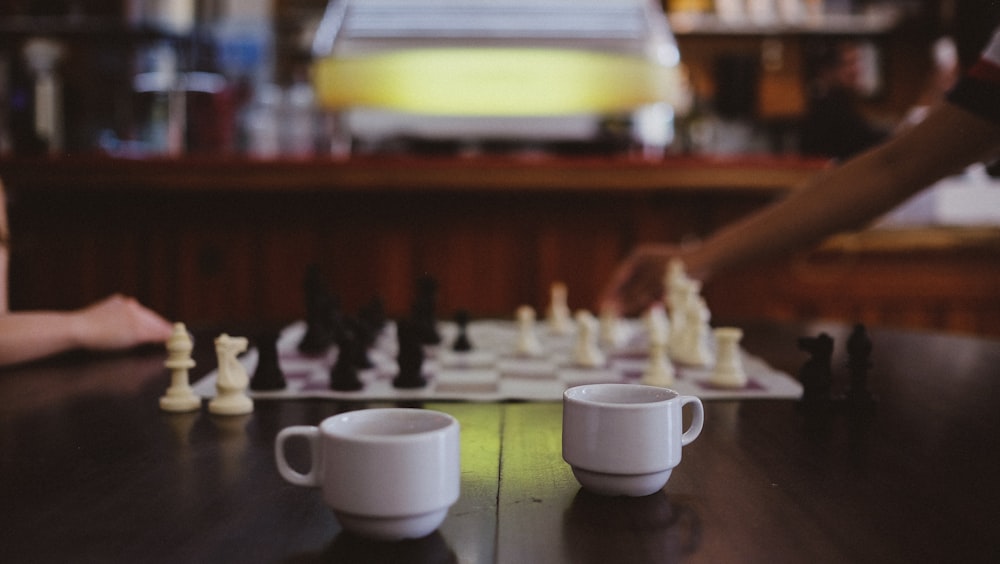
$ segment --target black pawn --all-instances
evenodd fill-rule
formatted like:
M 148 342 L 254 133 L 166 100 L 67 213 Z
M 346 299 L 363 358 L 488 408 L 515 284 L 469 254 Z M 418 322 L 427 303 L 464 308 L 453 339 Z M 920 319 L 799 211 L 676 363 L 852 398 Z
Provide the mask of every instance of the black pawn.
M 436 318 L 437 282 L 434 278 L 427 276 L 422 276 L 417 280 L 416 295 L 411 310 L 411 319 L 417 324 L 423 343 L 427 345 L 439 345 L 442 340 L 440 334 L 437 329 Z
M 474 347 L 468 335 L 468 326 L 470 319 L 469 313 L 463 309 L 455 313 L 455 320 L 458 327 L 458 333 L 451 349 L 456 352 L 468 352 L 472 351 Z
M 849 387 L 845 396 L 852 406 L 865 407 L 873 404 L 874 398 L 868 388 L 868 379 L 869 371 L 872 365 L 871 356 L 873 346 L 864 325 L 856 324 L 848 338 L 846 347 L 848 356 L 847 366 L 850 377 Z
M 393 382 L 393 387 L 405 389 L 422 388 L 427 385 L 427 381 L 423 374 L 423 365 L 425 358 L 421 330 L 419 326 L 411 321 L 404 320 L 399 322 L 397 327 L 398 349 L 397 363 L 399 367 L 399 371 Z
M 330 389 L 337 391 L 357 391 L 363 388 L 356 362 L 358 342 L 355 335 L 348 330 L 343 332 L 338 343 L 339 349 L 337 359 L 330 372 Z
M 374 332 L 376 336 L 384 330 L 388 320 L 383 300 L 376 296 L 371 299 L 359 312 L 359 319 Z
M 371 369 L 374 365 L 369 356 L 369 351 L 374 345 L 377 335 L 375 329 L 359 318 L 346 318 L 345 323 L 347 329 L 352 335 L 352 345 L 348 353 L 355 367 L 359 369 Z
M 831 361 L 834 347 L 834 340 L 828 334 L 822 333 L 815 337 L 803 337 L 798 340 L 798 348 L 810 354 L 810 358 L 804 363 L 799 372 L 799 379 L 803 387 L 802 403 L 807 406 L 814 407 L 829 405 L 831 399 L 832 375 Z
M 260 391 L 281 390 L 286 388 L 287 384 L 282 370 L 280 366 L 277 345 L 279 334 L 275 332 L 268 332 L 259 336 L 257 341 L 258 363 L 250 382 L 250 389 Z

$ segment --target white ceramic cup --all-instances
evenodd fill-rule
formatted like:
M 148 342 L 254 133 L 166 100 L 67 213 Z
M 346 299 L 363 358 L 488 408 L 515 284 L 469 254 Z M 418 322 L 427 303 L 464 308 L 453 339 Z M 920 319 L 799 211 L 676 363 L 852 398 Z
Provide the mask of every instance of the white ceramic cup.
M 291 426 L 280 431 L 275 441 L 275 454 L 279 473 L 291 484 L 321 488 L 324 500 L 332 509 L 343 528 L 359 535 L 380 540 L 395 540 L 424 537 L 437 529 L 444 520 L 450 507 L 459 497 L 460 481 L 459 424 L 451 415 L 435 411 L 420 409 L 387 408 L 353 411 L 329 417 L 316 426 Z M 308 440 L 311 454 L 310 468 L 305 474 L 294 469 L 286 461 L 285 442 L 294 436 Z
M 682 396 L 669 388 L 621 383 L 615 384 L 595 384 L 573 387 L 563 393 L 562 457 L 571 467 L 576 478 L 585 489 L 601 495 L 645 496 L 657 492 L 665 486 L 674 468 L 681 462 L 681 447 L 694 441 L 701 432 L 704 421 L 704 409 L 700 400 L 693 396 Z M 682 407 L 691 404 L 693 416 L 689 429 L 683 430 Z

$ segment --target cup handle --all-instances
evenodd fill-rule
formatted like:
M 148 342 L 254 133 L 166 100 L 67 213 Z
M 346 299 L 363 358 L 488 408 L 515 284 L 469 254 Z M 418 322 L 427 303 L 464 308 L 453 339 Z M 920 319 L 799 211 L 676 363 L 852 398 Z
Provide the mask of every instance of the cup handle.
M 295 485 L 311 487 L 316 487 L 320 486 L 318 467 L 320 463 L 319 448 L 319 428 L 314 426 L 291 426 L 283 429 L 278 433 L 275 443 L 275 456 L 279 473 L 289 482 Z M 286 460 L 284 446 L 287 439 L 300 435 L 308 441 L 310 449 L 310 470 L 306 473 L 301 473 L 292 468 Z
M 688 404 L 692 404 L 693 416 L 690 426 L 681 436 L 681 445 L 684 446 L 694 441 L 700 434 L 702 430 L 704 422 L 704 410 L 702 402 L 698 397 L 692 396 L 680 396 L 682 410 L 684 405 Z

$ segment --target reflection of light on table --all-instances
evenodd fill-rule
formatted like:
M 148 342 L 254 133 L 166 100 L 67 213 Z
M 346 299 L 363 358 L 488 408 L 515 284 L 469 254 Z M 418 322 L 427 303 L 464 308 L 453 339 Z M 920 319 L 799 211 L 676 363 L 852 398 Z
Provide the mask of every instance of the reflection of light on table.
M 568 49 L 510 48 L 437 48 L 411 49 L 351 57 L 330 57 L 318 60 L 313 69 L 318 100 L 325 108 L 374 107 L 424 114 L 473 116 L 561 115 L 629 111 L 644 105 L 676 99 L 676 67 L 667 67 L 632 57 Z

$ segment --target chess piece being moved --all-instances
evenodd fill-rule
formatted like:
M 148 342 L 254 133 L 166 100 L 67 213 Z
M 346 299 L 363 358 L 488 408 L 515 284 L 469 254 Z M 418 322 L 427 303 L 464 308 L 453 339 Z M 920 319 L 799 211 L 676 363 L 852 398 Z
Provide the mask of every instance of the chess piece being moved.
M 733 327 L 720 327 L 713 331 L 717 345 L 716 362 L 709 380 L 710 385 L 715 387 L 734 388 L 744 388 L 747 384 L 748 378 L 743 366 L 740 354 L 740 344 L 743 334 L 741 329 Z
M 165 365 L 171 372 L 171 384 L 159 401 L 160 406 L 164 411 L 181 413 L 197 410 L 201 405 L 201 399 L 195 394 L 190 386 L 189 377 L 189 369 L 194 367 L 195 363 L 191 356 L 193 348 L 193 342 L 183 323 L 174 323 L 173 332 L 166 344 L 168 355 Z
M 578 327 L 577 341 L 574 356 L 574 361 L 576 365 L 589 368 L 596 368 L 604 366 L 606 362 L 605 356 L 598 346 L 598 321 L 589 311 L 581 310 L 576 315 L 576 320 Z
M 532 357 L 536 357 L 542 355 L 542 348 L 537 336 L 536 327 L 536 314 L 534 309 L 530 306 L 525 305 L 518 308 L 516 312 L 516 321 L 518 329 L 517 338 L 516 351 L 518 355 Z
M 685 271 L 683 263 L 678 259 L 674 258 L 669 261 L 664 279 L 664 284 L 665 292 L 664 299 L 668 312 L 679 311 L 685 298 L 685 294 L 686 286 L 690 281 Z
M 215 346 L 218 362 L 218 368 L 216 385 L 218 394 L 209 403 L 209 412 L 218 415 L 240 415 L 249 413 L 253 411 L 253 401 L 246 395 L 249 379 L 245 368 L 236 357 L 247 350 L 248 340 L 243 337 L 232 337 L 226 334 L 222 334 L 215 341 Z
M 573 328 L 572 318 L 570 309 L 568 305 L 568 293 L 566 285 L 560 282 L 556 282 L 551 285 L 550 290 L 550 301 L 547 310 L 547 317 L 551 330 L 558 335 L 566 335 L 571 333 Z
M 680 330 L 675 326 L 671 334 L 671 356 L 679 362 L 687 365 L 705 367 L 710 366 L 715 362 L 708 343 L 712 331 L 709 324 L 710 313 L 704 299 L 700 295 L 700 287 L 696 281 L 688 284 L 689 290 L 679 318 L 683 320 Z M 679 332 L 676 339 L 672 338 Z

